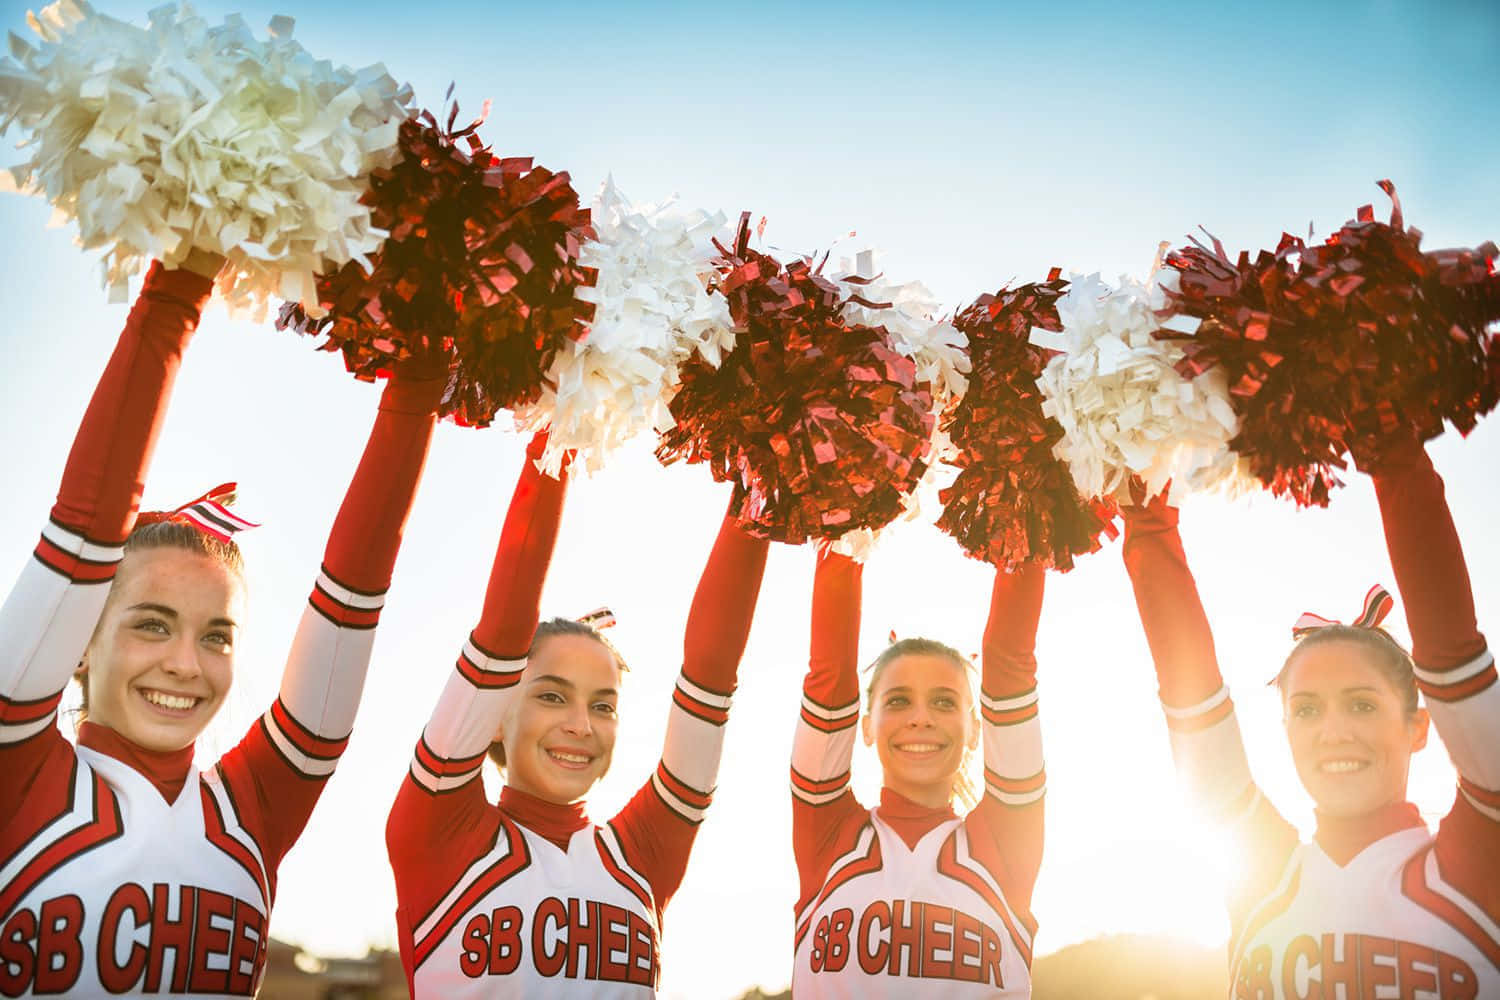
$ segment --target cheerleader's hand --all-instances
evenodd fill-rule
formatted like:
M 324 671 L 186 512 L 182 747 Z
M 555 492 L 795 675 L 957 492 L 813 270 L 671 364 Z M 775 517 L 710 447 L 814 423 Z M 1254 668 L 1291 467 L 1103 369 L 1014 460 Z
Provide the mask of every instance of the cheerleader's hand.
M 1374 477 L 1402 469 L 1417 461 L 1424 452 L 1424 445 L 1408 428 L 1402 428 L 1381 438 L 1369 437 L 1350 442 L 1350 454 L 1357 469 L 1367 475 Z
M 226 263 L 226 259 L 223 255 L 195 247 L 191 250 L 186 258 L 178 264 L 176 269 L 186 270 L 206 278 L 215 279 Z
M 1167 498 L 1170 492 L 1170 482 L 1155 496 L 1143 503 L 1146 495 L 1145 485 L 1139 477 L 1132 477 L 1129 488 L 1130 502 L 1121 504 L 1120 510 L 1129 525 L 1138 530 L 1174 530 L 1178 525 L 1179 509 L 1169 504 Z

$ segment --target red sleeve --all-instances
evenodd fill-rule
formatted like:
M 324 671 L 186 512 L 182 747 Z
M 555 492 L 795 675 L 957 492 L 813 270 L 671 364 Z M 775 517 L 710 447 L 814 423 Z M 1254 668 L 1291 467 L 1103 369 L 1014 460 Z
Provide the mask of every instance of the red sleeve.
M 1454 808 L 1439 828 L 1436 851 L 1444 878 L 1483 906 L 1492 919 L 1500 919 L 1500 692 L 1494 659 L 1477 624 L 1468 570 L 1440 479 L 1421 444 L 1409 439 L 1389 448 L 1374 464 L 1372 471 L 1390 557 L 1412 637 L 1417 680 L 1434 725 L 1443 740 L 1460 778 Z
M 862 565 L 847 556 L 825 551 L 819 553 L 813 588 L 809 669 L 804 679 L 801 711 L 795 734 L 791 770 L 793 848 L 799 875 L 798 914 L 817 897 L 835 860 L 851 849 L 869 813 L 856 799 L 850 787 L 851 764 L 859 716 L 858 648 L 861 617 Z
M 270 876 L 302 831 L 348 742 L 361 696 L 379 617 L 432 435 L 445 378 L 421 379 L 398 373 L 385 388 L 368 442 L 330 533 L 321 570 L 296 633 L 277 700 L 236 747 L 223 756 L 219 768 L 243 825 L 259 842 Z
M 492 567 L 480 621 L 464 647 L 418 743 L 407 775 L 388 818 L 385 837 L 396 882 L 403 935 L 411 935 L 469 865 L 493 844 L 500 822 L 500 811 L 485 800 L 480 771 L 520 678 L 537 621 L 540 597 L 558 533 L 566 492 L 566 469 L 561 480 L 544 476 L 534 465 L 547 439 L 542 435 L 533 439 L 509 506 Z
M 1037 698 L 1035 643 L 1044 592 L 1045 570 L 1029 564 L 1010 573 L 996 572 L 983 646 L 981 704 L 985 773 L 985 794 L 966 820 L 974 855 L 995 876 L 1012 906 L 1028 914 L 1043 851 L 1045 778 Z
M 145 478 L 183 353 L 212 290 L 212 281 L 188 271 L 172 271 L 154 263 L 93 394 L 68 457 L 57 500 L 37 546 L 0 611 L 0 806 L 12 808 L 33 790 L 32 781 L 43 761 L 67 747 L 55 724 L 60 698 L 94 631 L 139 504 Z
M 1123 554 L 1155 666 L 1177 771 L 1193 805 L 1223 825 L 1231 849 L 1241 860 L 1241 883 L 1230 892 L 1231 916 L 1237 920 L 1251 902 L 1271 889 L 1298 843 L 1298 833 L 1263 796 L 1251 777 L 1232 703 L 1217 664 L 1211 631 L 1177 530 L 1178 512 L 1159 497 L 1146 508 L 1126 507 Z
M 673 697 L 661 760 L 653 775 L 608 825 L 619 843 L 624 859 L 651 887 L 659 917 L 683 880 L 695 834 L 711 801 L 716 786 L 724 732 L 763 577 L 769 542 L 751 537 L 724 518 L 689 611 L 684 644 L 684 660 Z

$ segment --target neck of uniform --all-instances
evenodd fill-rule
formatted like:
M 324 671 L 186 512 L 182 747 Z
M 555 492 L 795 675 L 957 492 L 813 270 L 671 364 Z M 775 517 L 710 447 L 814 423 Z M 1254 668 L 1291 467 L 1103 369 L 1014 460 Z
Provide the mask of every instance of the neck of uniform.
M 574 833 L 590 825 L 585 803 L 581 801 L 561 804 L 548 801 L 506 785 L 501 791 L 499 806 L 510 818 L 565 851 Z
M 169 803 L 175 801 L 185 785 L 193 764 L 195 747 L 193 743 L 175 751 L 154 751 L 138 746 L 111 728 L 86 721 L 81 724 L 78 734 L 78 744 L 125 763 L 146 778 Z

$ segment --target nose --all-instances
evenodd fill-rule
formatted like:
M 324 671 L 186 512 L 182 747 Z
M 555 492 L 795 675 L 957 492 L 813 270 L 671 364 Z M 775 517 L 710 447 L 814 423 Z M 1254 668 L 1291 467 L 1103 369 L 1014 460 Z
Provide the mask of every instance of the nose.
M 174 639 L 163 653 L 162 668 L 169 675 L 186 680 L 196 679 L 203 673 L 199 662 L 197 644 L 189 638 L 185 636 Z
M 578 704 L 571 708 L 563 722 L 562 727 L 564 731 L 571 735 L 582 737 L 590 735 L 592 731 L 592 726 L 588 706 L 583 704 Z

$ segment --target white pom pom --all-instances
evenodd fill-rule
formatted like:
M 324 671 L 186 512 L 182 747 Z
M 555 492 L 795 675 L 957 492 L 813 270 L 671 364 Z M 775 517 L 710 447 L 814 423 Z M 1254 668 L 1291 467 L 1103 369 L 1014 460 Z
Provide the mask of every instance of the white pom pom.
M 1157 268 L 1144 283 L 1123 276 L 1117 288 L 1108 287 L 1097 275 L 1071 276 L 1069 290 L 1056 304 L 1063 331 L 1034 330 L 1032 343 L 1063 351 L 1049 362 L 1036 383 L 1046 398 L 1042 409 L 1065 429 L 1053 452 L 1068 465 L 1078 489 L 1085 497 L 1112 497 L 1129 503 L 1132 476 L 1144 481 L 1148 498 L 1161 493 L 1170 480 L 1173 497 L 1217 488 L 1238 489 L 1249 480 L 1228 444 L 1238 431 L 1238 419 L 1231 406 L 1225 377 L 1216 369 L 1189 380 L 1174 369 L 1185 353 L 1177 343 L 1152 336 L 1160 328 L 1190 334 L 1195 327 L 1183 317 L 1162 315 L 1178 272 Z
M 928 468 L 913 490 L 904 499 L 904 511 L 896 523 L 922 518 L 925 512 L 938 510 L 937 493 L 954 479 L 958 471 L 949 463 L 957 451 L 941 427 L 941 416 L 960 400 L 967 388 L 970 365 L 967 336 L 940 316 L 941 305 L 921 282 L 893 283 L 875 271 L 874 251 L 858 252 L 852 270 L 847 260 L 833 279 L 849 299 L 842 310 L 845 322 L 886 329 L 893 349 L 915 361 L 918 383 L 929 387 L 933 397 L 934 429 Z M 878 532 L 863 528 L 843 535 L 831 544 L 832 550 L 864 563 L 890 525 Z
M 539 464 L 546 473 L 557 474 L 564 451 L 577 450 L 574 468 L 596 472 L 619 446 L 642 431 L 672 426 L 667 405 L 679 384 L 679 365 L 695 354 L 715 367 L 735 343 L 726 298 L 706 292 L 714 257 L 713 236 L 726 235 L 724 215 L 680 209 L 671 199 L 660 205 L 631 203 L 609 179 L 596 197 L 591 215 L 598 238 L 584 243 L 579 261 L 599 272 L 594 287 L 580 289 L 577 296 L 596 305 L 588 335 L 557 352 L 542 399 L 516 412 L 517 425 L 530 428 L 550 427 L 548 447 Z
M 0 130 L 16 123 L 26 135 L 31 158 L 11 169 L 17 187 L 46 197 L 64 216 L 77 221 L 81 246 L 104 251 L 105 280 L 114 294 L 151 257 L 175 267 L 195 249 L 225 256 L 229 264 L 219 276 L 219 290 L 231 310 L 263 317 L 269 298 L 287 296 L 319 314 L 313 279 L 320 270 L 363 258 L 378 248 L 386 233 L 371 226 L 368 208 L 359 203 L 371 170 L 396 162 L 398 129 L 411 94 L 377 65 L 357 72 L 315 59 L 291 38 L 291 18 L 275 18 L 268 39 L 257 39 L 237 15 L 211 27 L 187 3 L 155 9 L 145 29 L 97 13 L 81 0 L 62 0 L 30 20 L 42 43 L 35 48 L 11 36 L 11 58 L 0 60 Z

